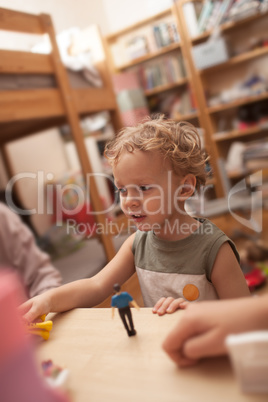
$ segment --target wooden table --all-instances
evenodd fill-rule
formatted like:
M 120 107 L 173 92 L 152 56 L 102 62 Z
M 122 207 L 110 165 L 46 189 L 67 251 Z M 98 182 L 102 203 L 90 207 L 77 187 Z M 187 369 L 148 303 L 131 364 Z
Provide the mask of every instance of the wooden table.
M 95 309 L 77 309 L 66 313 L 53 316 L 54 326 L 48 341 L 42 343 L 37 347 L 38 361 L 50 359 L 55 363 L 70 370 L 70 377 L 69 388 L 72 401 L 77 402 L 195 402 L 203 401 L 214 402 L 267 401 L 267 395 L 256 395 L 242 394 L 235 378 L 229 361 L 227 357 L 208 359 L 204 360 L 194 367 L 183 369 L 178 369 L 161 348 L 161 344 L 169 330 L 180 318 L 184 312 L 179 311 L 174 314 L 160 317 L 151 313 L 151 309 L 143 308 L 139 311 L 132 309 L 137 335 L 129 338 L 117 313 L 112 321 L 111 314 L 111 309 Z

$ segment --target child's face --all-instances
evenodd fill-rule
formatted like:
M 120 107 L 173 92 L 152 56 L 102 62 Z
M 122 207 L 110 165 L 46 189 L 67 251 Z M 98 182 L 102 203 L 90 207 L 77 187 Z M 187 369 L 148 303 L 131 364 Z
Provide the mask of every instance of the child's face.
M 164 160 L 161 154 L 157 152 L 144 152 L 136 150 L 132 154 L 126 151 L 121 155 L 118 163 L 114 168 L 114 172 L 115 184 L 120 194 L 121 205 L 122 209 L 126 216 L 134 221 L 138 229 L 143 231 L 154 230 L 159 232 L 166 223 L 167 218 L 171 222 L 179 217 L 182 213 L 186 213 L 182 209 L 183 203 L 179 200 L 181 177 L 177 176 L 172 170 L 169 162 Z

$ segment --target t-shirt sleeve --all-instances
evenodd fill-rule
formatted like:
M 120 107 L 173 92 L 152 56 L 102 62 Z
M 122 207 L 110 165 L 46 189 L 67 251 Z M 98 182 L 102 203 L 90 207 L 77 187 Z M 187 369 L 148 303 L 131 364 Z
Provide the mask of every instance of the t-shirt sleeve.
M 128 299 L 129 302 L 133 301 L 133 297 L 131 295 L 127 293 Z
M 134 239 L 132 246 L 132 252 L 134 256 L 135 254 L 135 250 L 136 252 L 137 245 L 141 237 L 142 233 L 142 232 L 138 230 L 135 234 Z
M 212 269 L 214 265 L 215 260 L 220 248 L 224 243 L 228 242 L 232 249 L 239 264 L 240 264 L 240 257 L 235 245 L 225 234 L 222 234 L 213 244 L 209 252 L 206 269 L 206 275 L 208 280 L 211 281 L 211 275 Z

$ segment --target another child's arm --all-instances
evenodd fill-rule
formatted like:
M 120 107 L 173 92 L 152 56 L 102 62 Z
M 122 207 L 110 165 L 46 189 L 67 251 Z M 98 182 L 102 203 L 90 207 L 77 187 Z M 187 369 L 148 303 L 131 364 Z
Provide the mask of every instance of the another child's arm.
M 227 350 L 225 344 L 225 339 L 228 334 L 233 334 L 250 331 L 268 329 L 268 295 L 260 297 L 250 297 L 231 300 L 219 300 L 188 304 L 185 311 L 183 312 L 180 320 L 174 328 L 168 335 L 163 344 L 163 348 L 173 361 L 174 360 L 181 367 L 195 364 L 200 358 L 205 357 L 226 354 Z
M 21 312 L 27 322 L 31 322 L 43 314 L 47 314 L 50 312 L 61 312 L 80 307 L 92 307 L 100 303 L 112 293 L 113 285 L 115 283 L 123 284 L 135 271 L 134 260 L 132 250 L 132 246 L 134 235 L 131 235 L 124 243 L 114 258 L 97 274 L 91 278 L 78 280 L 48 291 L 27 301 L 20 308 Z
M 220 248 L 216 257 L 212 270 L 211 276 L 211 280 L 215 288 L 220 299 L 224 299 L 241 297 L 245 297 L 251 295 L 245 279 L 244 275 L 234 254 L 228 242 L 225 242 Z

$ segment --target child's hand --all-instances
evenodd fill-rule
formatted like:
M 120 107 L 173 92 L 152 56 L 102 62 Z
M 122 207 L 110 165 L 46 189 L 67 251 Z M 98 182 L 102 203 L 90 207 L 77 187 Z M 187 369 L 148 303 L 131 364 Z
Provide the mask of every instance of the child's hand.
M 30 299 L 24 303 L 19 307 L 19 310 L 22 315 L 25 322 L 30 323 L 36 320 L 41 316 L 44 314 L 48 314 L 50 311 L 49 303 L 49 299 L 46 295 L 45 293 Z
M 164 313 L 168 313 L 170 314 L 175 312 L 176 310 L 185 308 L 189 302 L 182 298 L 175 299 L 171 297 L 162 297 L 155 305 L 153 308 L 153 313 L 157 313 L 160 316 L 166 314 Z

